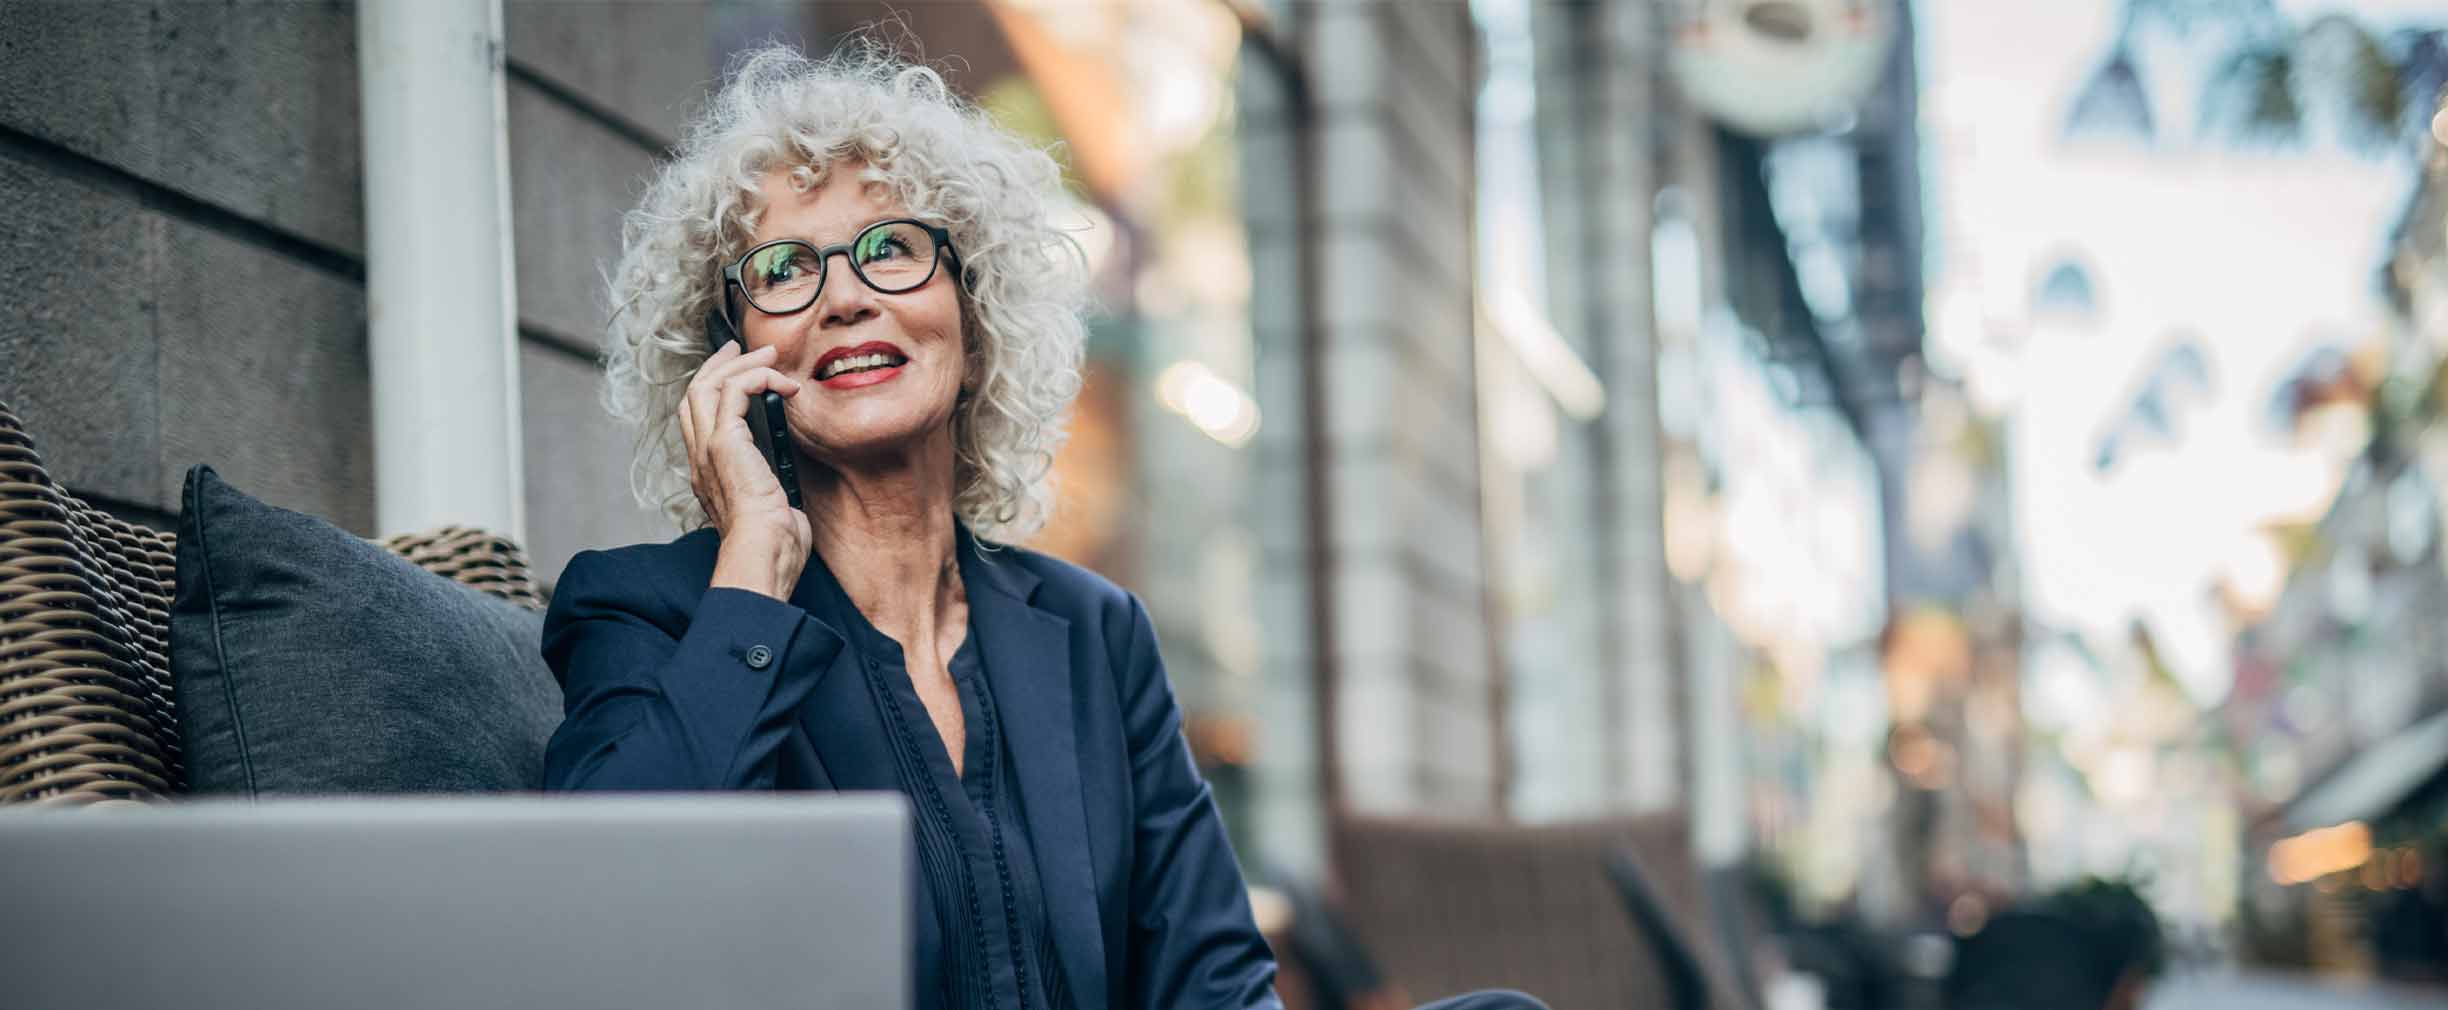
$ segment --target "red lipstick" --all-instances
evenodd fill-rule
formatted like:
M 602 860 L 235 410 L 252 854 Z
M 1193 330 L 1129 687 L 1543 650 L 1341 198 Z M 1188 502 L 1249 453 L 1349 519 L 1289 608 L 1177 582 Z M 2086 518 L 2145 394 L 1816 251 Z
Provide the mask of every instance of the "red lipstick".
M 817 361 L 814 372 L 815 376 L 824 376 L 828 367 L 840 359 L 873 355 L 885 356 L 895 362 L 863 370 L 846 372 L 818 380 L 820 385 L 830 389 L 849 389 L 878 384 L 897 376 L 908 361 L 908 355 L 891 342 L 872 341 L 857 345 L 828 349 Z

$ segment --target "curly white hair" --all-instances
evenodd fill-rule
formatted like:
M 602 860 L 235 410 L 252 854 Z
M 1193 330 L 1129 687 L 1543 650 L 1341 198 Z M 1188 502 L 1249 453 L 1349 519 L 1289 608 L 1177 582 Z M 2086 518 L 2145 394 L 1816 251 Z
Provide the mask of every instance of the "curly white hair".
M 684 531 L 708 522 L 692 490 L 676 413 L 689 379 L 711 352 L 704 323 L 722 292 L 721 265 L 744 252 L 762 211 L 760 182 L 770 171 L 786 171 L 801 192 L 822 185 L 834 167 L 859 164 L 862 178 L 882 183 L 912 215 L 948 228 L 968 281 L 960 296 L 970 391 L 955 408 L 955 513 L 980 535 L 1015 543 L 1037 532 L 1051 515 L 1050 469 L 1081 381 L 1088 280 L 1080 247 L 1049 218 L 1061 196 L 1061 170 L 1051 156 L 998 126 L 928 67 L 910 64 L 872 40 L 817 61 L 784 44 L 756 48 L 737 58 L 623 224 L 623 250 L 609 280 L 612 305 L 603 400 L 606 410 L 637 429 L 629 482 L 640 505 L 658 508 Z

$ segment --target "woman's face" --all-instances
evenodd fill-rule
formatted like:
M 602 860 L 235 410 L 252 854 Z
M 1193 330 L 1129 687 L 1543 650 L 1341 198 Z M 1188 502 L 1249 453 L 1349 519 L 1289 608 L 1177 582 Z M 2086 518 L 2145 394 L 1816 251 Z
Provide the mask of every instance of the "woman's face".
M 804 382 L 801 392 L 787 399 L 789 426 L 800 446 L 812 459 L 833 464 L 908 450 L 940 435 L 949 445 L 950 423 L 965 369 L 961 311 L 953 265 L 947 255 L 924 285 L 898 294 L 881 293 L 858 278 L 845 254 L 827 257 L 821 289 L 808 308 L 786 315 L 768 315 L 731 293 L 734 316 L 750 350 L 776 345 L 775 368 Z M 836 165 L 821 188 L 795 192 L 785 171 L 769 172 L 761 183 L 765 209 L 751 246 L 782 238 L 800 239 L 818 248 L 850 242 L 872 223 L 910 215 L 880 187 L 860 182 L 861 165 Z

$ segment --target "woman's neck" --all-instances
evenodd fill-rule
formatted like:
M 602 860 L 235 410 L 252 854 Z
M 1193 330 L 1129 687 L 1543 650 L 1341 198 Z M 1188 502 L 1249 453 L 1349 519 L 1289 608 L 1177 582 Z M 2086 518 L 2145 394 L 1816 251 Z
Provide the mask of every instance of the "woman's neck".
M 810 518 L 815 550 L 853 603 L 872 625 L 909 648 L 915 635 L 935 635 L 965 597 L 957 566 L 950 448 L 948 442 L 937 452 L 933 446 L 887 460 L 807 466 L 801 472 L 806 509 Z

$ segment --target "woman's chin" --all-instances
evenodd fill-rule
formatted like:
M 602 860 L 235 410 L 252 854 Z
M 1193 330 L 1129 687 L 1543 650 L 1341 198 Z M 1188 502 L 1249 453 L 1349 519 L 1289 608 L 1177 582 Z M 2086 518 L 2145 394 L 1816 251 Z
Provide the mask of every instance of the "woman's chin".
M 881 424 L 848 431 L 829 432 L 815 441 L 824 449 L 806 454 L 812 458 L 831 465 L 866 465 L 913 456 L 926 445 L 930 428 L 919 424 Z

